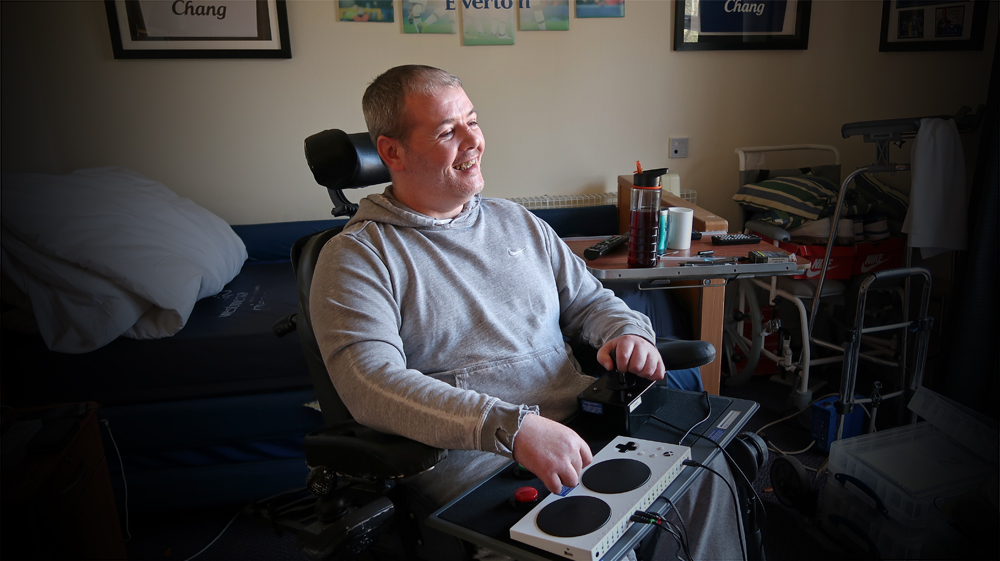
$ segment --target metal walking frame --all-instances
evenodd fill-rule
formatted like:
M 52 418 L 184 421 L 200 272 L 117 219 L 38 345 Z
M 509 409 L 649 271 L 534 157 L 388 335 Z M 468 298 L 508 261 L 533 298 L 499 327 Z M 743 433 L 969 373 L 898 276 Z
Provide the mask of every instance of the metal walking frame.
M 837 233 L 837 227 L 850 183 L 861 173 L 894 173 L 910 170 L 910 165 L 891 163 L 889 156 L 889 142 L 901 147 L 904 142 L 915 137 L 923 117 L 850 123 L 843 126 L 841 132 L 843 138 L 861 135 L 865 143 L 876 143 L 876 163 L 853 171 L 842 182 L 833 214 L 831 230 L 821 268 L 813 293 L 811 309 L 807 317 L 801 298 L 776 288 L 776 278 L 772 277 L 770 286 L 757 279 L 749 281 L 770 291 L 770 302 L 778 295 L 796 303 L 803 328 L 803 348 L 798 362 L 789 361 L 788 350 L 781 358 L 762 349 L 764 353 L 788 370 L 799 370 L 799 386 L 793 393 L 791 402 L 802 410 L 813 399 L 809 386 L 809 365 L 842 360 L 841 382 L 838 400 L 835 405 L 837 415 L 836 440 L 843 438 L 845 417 L 853 412 L 855 405 L 872 404 L 869 432 L 874 431 L 877 408 L 882 400 L 903 396 L 907 401 L 922 384 L 933 318 L 928 315 L 932 281 L 928 269 L 911 266 L 911 247 L 907 240 L 902 267 L 865 274 L 859 284 L 853 325 L 848 327 L 843 346 L 819 339 L 814 334 L 820 304 Z M 902 321 L 878 326 L 865 326 L 865 309 L 871 289 L 896 288 L 902 282 Z M 855 391 L 859 359 L 899 369 L 902 374 L 898 390 L 881 396 L 881 383 L 875 382 L 870 398 L 856 398 Z M 862 351 L 862 339 L 867 334 L 893 331 L 902 331 L 897 361 L 890 361 Z M 747 164 L 746 153 L 788 150 L 830 150 L 834 155 L 835 163 L 839 166 L 839 152 L 833 147 L 809 144 L 785 146 L 736 149 L 740 159 L 740 172 L 745 171 Z M 985 116 L 985 107 L 981 105 L 973 115 L 967 106 L 954 115 L 938 116 L 932 118 L 954 119 L 960 133 L 970 132 L 979 128 Z M 839 352 L 841 356 L 818 360 L 811 359 L 810 345 Z M 767 236 L 775 239 L 776 227 L 751 221 L 746 224 L 747 232 L 761 226 Z M 919 302 L 913 311 L 909 305 L 914 279 L 919 281 Z M 911 343 L 915 345 L 912 360 L 909 353 Z M 911 412 L 909 422 L 916 422 L 916 415 Z M 910 314 L 915 311 L 916 317 L 910 320 Z M 764 338 L 755 332 L 754 337 Z
M 872 407 L 869 433 L 875 430 L 874 422 L 879 404 L 884 400 L 906 395 L 907 401 L 922 383 L 930 331 L 934 320 L 928 314 L 931 290 L 931 275 L 927 269 L 907 266 L 867 274 L 860 283 L 854 324 L 847 332 L 844 345 L 840 346 L 817 338 L 813 334 L 824 282 L 836 234 L 834 226 L 827 244 L 826 254 L 817 283 L 808 325 L 808 341 L 818 346 L 843 353 L 843 358 L 839 398 L 834 407 L 837 414 L 836 440 L 843 438 L 845 416 L 852 413 L 856 404 L 870 403 Z M 869 292 L 873 288 L 895 287 L 900 280 L 904 283 L 903 322 L 871 327 L 864 327 L 864 313 Z M 859 357 L 883 365 L 898 368 L 903 372 L 902 381 L 909 380 L 909 387 L 884 395 L 880 394 L 880 385 L 877 381 L 869 399 L 856 399 L 855 391 Z M 884 332 L 890 330 L 903 330 L 898 362 L 888 361 L 861 352 L 862 336 L 867 333 Z M 909 164 L 876 164 L 858 169 L 847 176 L 842 185 L 832 220 L 834 225 L 838 223 L 848 185 L 859 174 L 865 172 L 871 173 L 905 171 L 910 169 Z M 917 319 L 909 321 L 910 297 L 910 282 L 916 276 L 923 280 Z M 916 333 L 916 357 L 908 364 L 909 333 Z M 908 265 L 910 249 L 907 243 L 906 260 Z
M 925 268 L 911 267 L 912 249 L 908 238 L 904 254 L 904 267 L 873 273 L 863 279 L 859 288 L 855 325 L 848 332 L 844 347 L 844 360 L 839 399 L 834 406 L 838 416 L 835 440 L 843 438 L 845 416 L 852 412 L 855 404 L 870 402 L 874 406 L 868 432 L 874 431 L 875 411 L 881 400 L 902 395 L 907 402 L 915 391 L 922 385 L 933 318 L 928 315 L 931 287 L 931 275 Z M 916 333 L 915 352 L 912 362 L 908 363 L 909 353 L 909 337 L 902 336 L 898 367 L 902 370 L 905 389 L 884 396 L 880 396 L 877 384 L 871 398 L 864 400 L 854 399 L 858 357 L 865 357 L 859 352 L 862 334 L 893 329 L 905 329 L 907 333 Z M 900 148 L 906 140 L 915 138 L 923 118 L 912 118 L 861 122 L 845 124 L 841 131 L 842 137 L 862 136 L 864 143 L 876 143 L 876 162 L 853 172 L 844 180 L 835 210 L 834 225 L 839 218 L 847 186 L 859 173 L 892 173 L 910 170 L 910 164 L 897 164 L 890 161 L 889 150 L 890 141 Z M 872 328 L 864 328 L 863 313 L 868 293 L 871 288 L 901 281 L 904 285 L 903 322 Z M 959 132 L 970 132 L 979 128 L 985 116 L 985 107 L 980 105 L 976 113 L 970 115 L 971 109 L 964 106 L 954 115 L 937 116 L 932 118 L 955 120 Z M 909 320 L 913 278 L 922 279 L 921 297 L 917 310 L 917 318 Z M 829 261 L 825 261 L 816 290 L 819 294 Z M 810 340 L 820 346 L 827 346 L 812 336 L 814 324 L 810 323 Z M 832 250 L 833 240 L 832 235 L 827 246 L 827 255 Z M 916 414 L 910 411 L 909 422 L 916 422 Z M 818 298 L 813 304 L 813 318 L 817 310 Z

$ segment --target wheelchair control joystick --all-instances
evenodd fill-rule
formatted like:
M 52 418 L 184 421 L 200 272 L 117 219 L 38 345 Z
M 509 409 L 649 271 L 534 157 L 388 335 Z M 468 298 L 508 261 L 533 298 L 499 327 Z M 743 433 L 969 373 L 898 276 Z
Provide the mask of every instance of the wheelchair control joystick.
M 636 386 L 638 382 L 636 376 L 617 370 L 608 374 L 606 384 L 607 389 L 614 391 L 622 391 L 627 390 Z

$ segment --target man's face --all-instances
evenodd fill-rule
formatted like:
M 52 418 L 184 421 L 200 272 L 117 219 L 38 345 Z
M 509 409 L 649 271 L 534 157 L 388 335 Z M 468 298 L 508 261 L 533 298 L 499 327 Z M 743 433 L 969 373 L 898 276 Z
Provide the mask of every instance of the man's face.
M 412 95 L 407 97 L 405 107 L 410 126 L 409 136 L 400 148 L 400 158 L 403 168 L 394 174 L 394 187 L 400 200 L 415 210 L 436 217 L 453 217 L 467 201 L 483 189 L 484 184 L 480 164 L 485 145 L 484 137 L 478 125 L 476 110 L 461 87 L 445 87 L 434 96 Z

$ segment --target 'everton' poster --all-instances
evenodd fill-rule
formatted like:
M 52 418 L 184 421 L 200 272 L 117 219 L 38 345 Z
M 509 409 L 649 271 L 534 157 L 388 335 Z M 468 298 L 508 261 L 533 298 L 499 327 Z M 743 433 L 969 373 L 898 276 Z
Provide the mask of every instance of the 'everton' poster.
M 515 34 L 515 0 L 462 0 L 462 15 L 464 42 L 465 45 L 513 45 Z
M 445 34 L 456 34 L 456 3 L 452 0 L 403 0 L 402 4 L 403 16 L 403 27 L 404 33 Z
M 539 30 L 544 31 L 569 30 L 569 0 L 519 0 L 518 4 L 519 16 L 519 29 L 523 31 L 532 31 Z

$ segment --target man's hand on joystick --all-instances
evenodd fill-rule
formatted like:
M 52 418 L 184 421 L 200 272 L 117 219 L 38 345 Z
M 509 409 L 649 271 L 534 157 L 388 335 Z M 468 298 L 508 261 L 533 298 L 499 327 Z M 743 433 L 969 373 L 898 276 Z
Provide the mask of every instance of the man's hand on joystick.
M 630 372 L 644 378 L 656 381 L 662 380 L 665 375 L 665 366 L 658 350 L 654 344 L 644 338 L 634 335 L 623 335 L 607 342 L 598 350 L 597 357 L 598 362 L 606 369 L 610 371 L 618 369 L 622 372 Z

